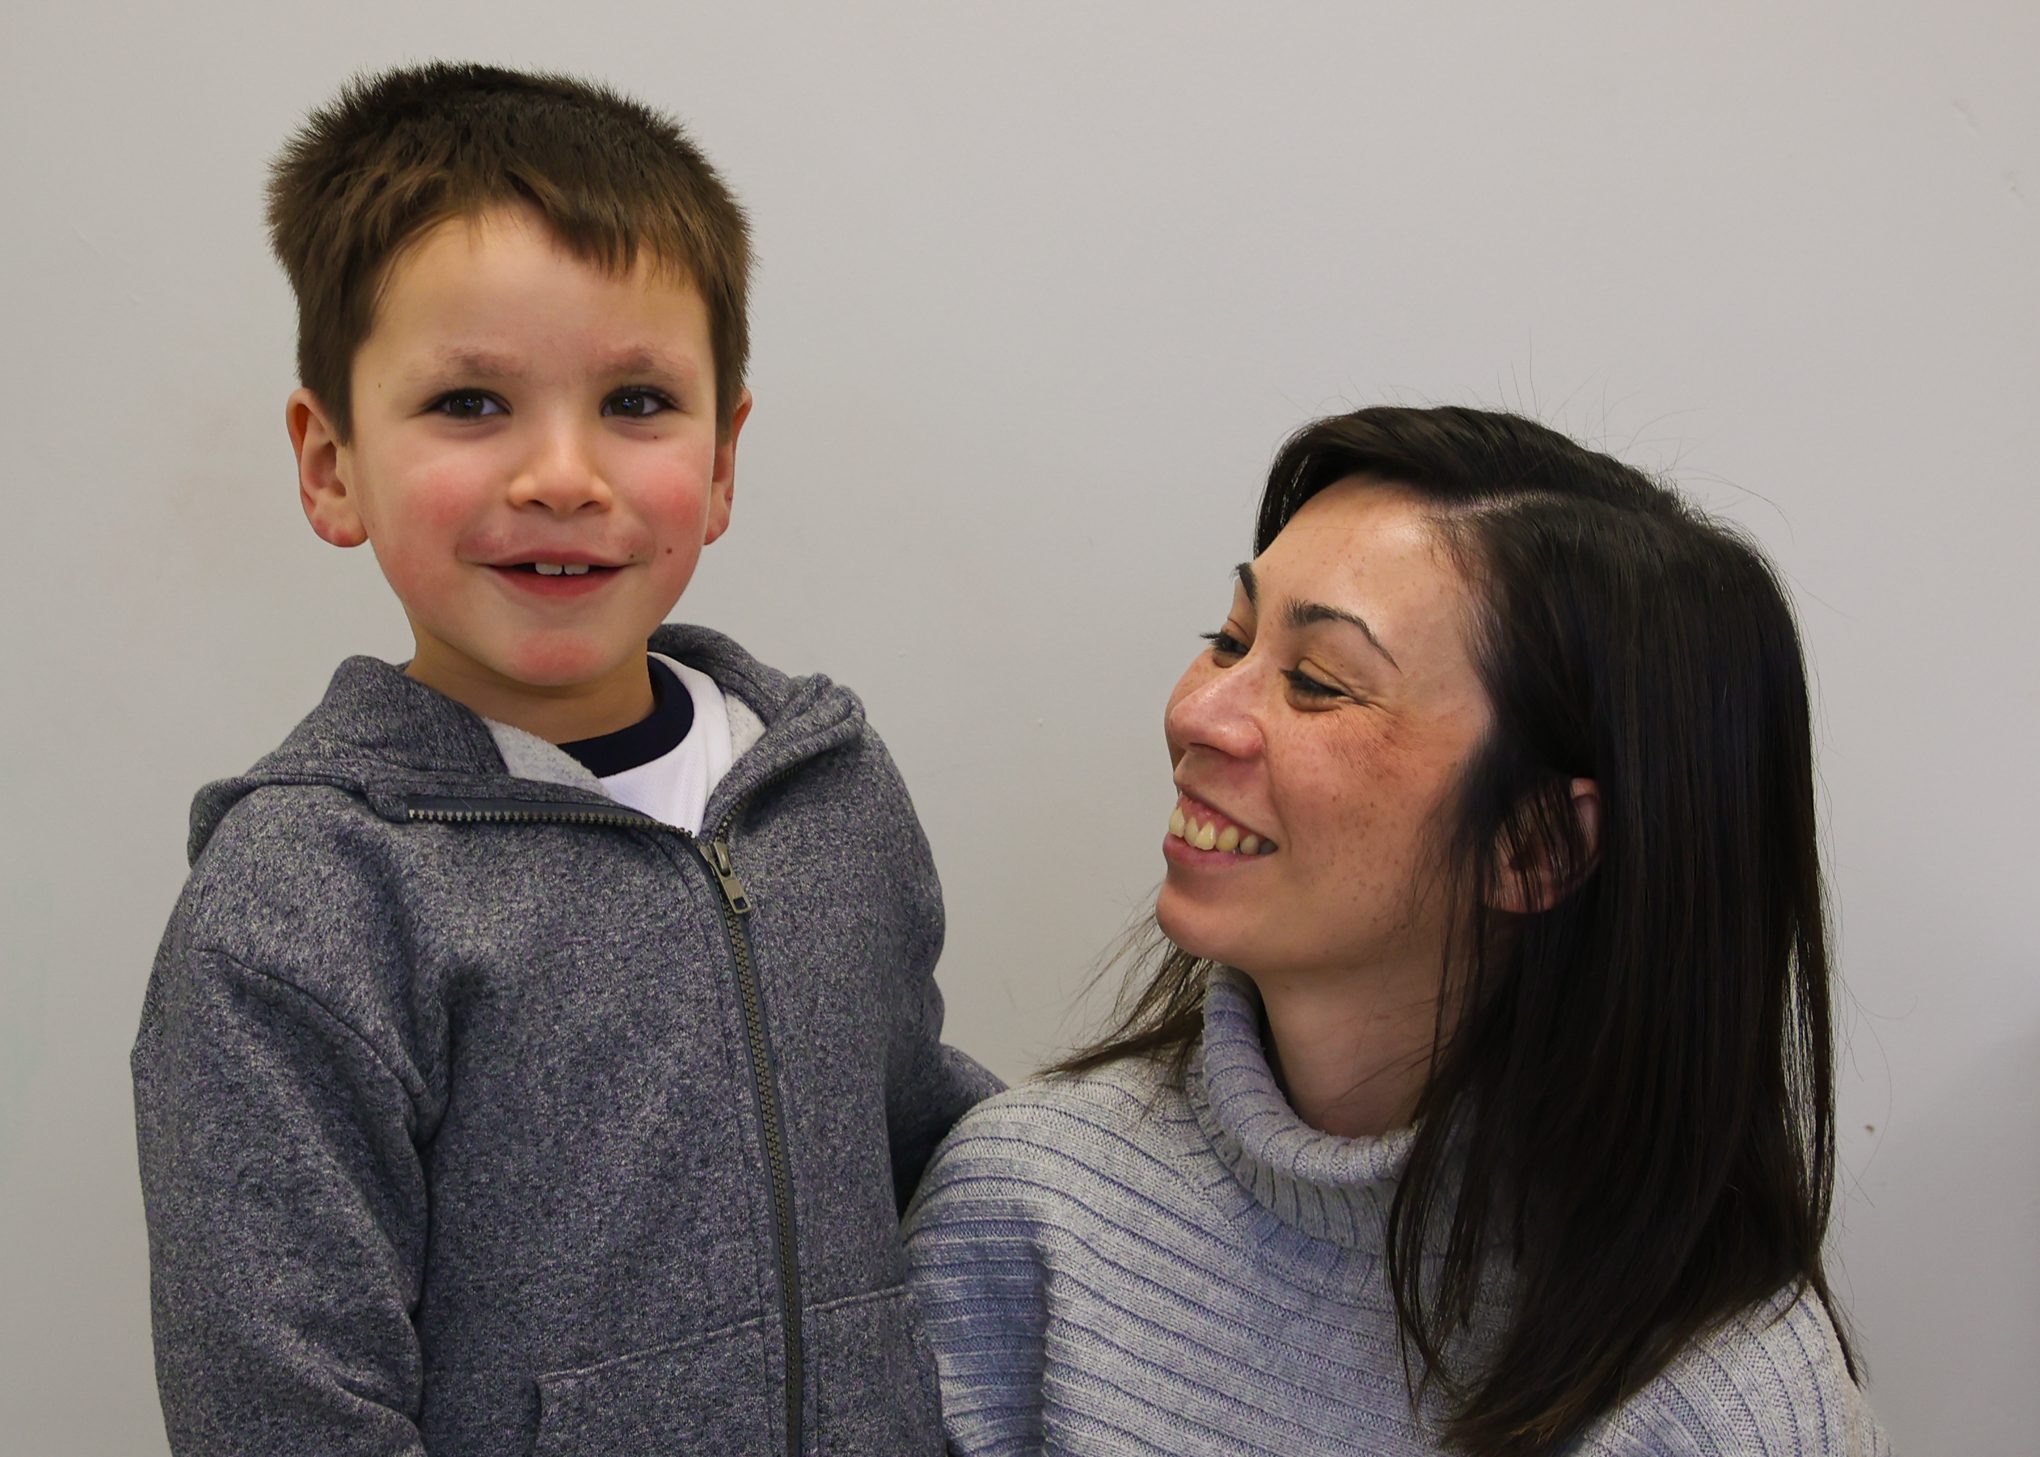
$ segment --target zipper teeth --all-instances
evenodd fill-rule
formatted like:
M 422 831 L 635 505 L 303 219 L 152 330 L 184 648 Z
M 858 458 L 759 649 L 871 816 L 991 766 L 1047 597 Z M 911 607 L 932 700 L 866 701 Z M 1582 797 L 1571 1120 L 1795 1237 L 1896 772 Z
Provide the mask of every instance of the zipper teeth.
M 781 1117 L 765 1039 L 762 1005 L 739 915 L 726 896 L 724 920 L 736 956 L 755 1086 L 758 1093 L 774 1206 L 787 1366 L 786 1427 L 788 1457 L 798 1457 L 802 1449 L 802 1420 L 804 1405 L 804 1357 L 790 1181 Z
M 691 843 L 722 891 L 725 928 L 736 964 L 755 1092 L 758 1101 L 772 1191 L 786 1355 L 786 1449 L 789 1457 L 801 1457 L 804 1420 L 804 1351 L 790 1170 L 777 1091 L 772 1079 L 762 1003 L 741 917 L 749 911 L 748 901 L 740 908 L 730 884 L 710 847 L 720 848 L 727 856 L 728 833 L 744 801 L 781 775 L 774 774 L 753 787 L 719 822 L 711 841 L 647 816 L 589 808 L 466 808 L 405 806 L 409 821 L 458 824 L 550 823 L 663 831 Z
M 742 918 L 750 910 L 747 898 L 741 907 L 729 884 L 724 881 L 709 845 L 728 858 L 730 831 L 744 801 L 788 771 L 783 770 L 758 784 L 721 819 L 708 846 L 697 844 L 724 893 L 724 921 L 736 961 L 763 1129 L 773 1198 L 786 1357 L 786 1451 L 789 1457 L 801 1457 L 803 1446 L 805 1367 L 797 1249 L 789 1163 L 777 1090 L 771 1074 L 762 1003 Z
M 648 817 L 593 809 L 532 810 L 423 808 L 406 806 L 406 816 L 409 821 L 466 824 L 553 823 L 660 830 L 690 839 L 694 838 L 686 830 L 659 822 Z

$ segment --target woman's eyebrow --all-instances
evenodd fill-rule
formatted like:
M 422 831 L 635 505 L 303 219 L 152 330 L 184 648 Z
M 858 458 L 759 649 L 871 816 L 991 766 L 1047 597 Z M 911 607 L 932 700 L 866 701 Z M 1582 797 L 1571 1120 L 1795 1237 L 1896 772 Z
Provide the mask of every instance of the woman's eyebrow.
M 1367 640 L 1398 673 L 1402 671 L 1399 664 L 1364 618 L 1358 614 L 1329 604 L 1313 602 L 1290 602 L 1286 607 L 1283 620 L 1290 629 L 1300 630 L 1319 623 L 1338 622 L 1357 628 Z M 1258 607 L 1258 585 L 1250 563 L 1241 563 L 1234 569 L 1240 585 L 1250 604 Z

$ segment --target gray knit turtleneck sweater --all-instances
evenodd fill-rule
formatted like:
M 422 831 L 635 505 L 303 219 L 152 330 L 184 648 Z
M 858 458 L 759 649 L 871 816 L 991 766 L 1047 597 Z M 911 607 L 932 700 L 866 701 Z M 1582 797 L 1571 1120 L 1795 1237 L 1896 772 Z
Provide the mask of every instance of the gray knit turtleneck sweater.
M 1412 1135 L 1346 1140 L 1305 1126 L 1280 1094 L 1261 1049 L 1256 994 L 1243 977 L 1220 972 L 1209 987 L 1204 1041 L 1185 1088 L 1170 1085 L 1143 1060 L 1013 1089 L 967 1114 L 935 1157 L 907 1219 L 912 1288 L 938 1361 L 948 1437 L 957 1454 L 1064 1453 L 1094 1457 L 1243 1457 L 1247 1454 L 1439 1454 L 1435 1406 L 1411 1409 L 1382 1254 L 1383 1220 Z M 1847 1373 L 1831 1324 L 1817 1303 L 1783 1291 L 1690 1348 L 1646 1388 L 1599 1421 L 1572 1450 L 1593 1456 L 1888 1457 L 1889 1446 Z

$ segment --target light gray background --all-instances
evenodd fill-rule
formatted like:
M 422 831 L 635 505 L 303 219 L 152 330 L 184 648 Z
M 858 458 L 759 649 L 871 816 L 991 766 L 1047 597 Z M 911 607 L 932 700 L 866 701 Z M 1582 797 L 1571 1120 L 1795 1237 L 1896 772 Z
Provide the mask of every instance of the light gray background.
M 1836 1253 L 1884 1418 L 1908 1453 L 2031 1453 L 2040 1423 L 2040 985 L 2034 975 L 2036 389 L 2040 376 L 2040 8 L 2025 0 L 1895 4 L 719 4 L 33 6 L 7 0 L 0 95 L 7 521 L 5 965 L 0 1054 L 0 1447 L 19 1454 L 160 1452 L 126 1059 L 154 941 L 178 887 L 188 794 L 274 744 L 350 651 L 404 657 L 408 638 L 368 556 L 321 546 L 300 519 L 282 424 L 293 314 L 258 221 L 264 162 L 289 127 L 353 69 L 447 55 L 594 72 L 684 116 L 748 201 L 757 226 L 756 411 L 743 443 L 735 520 L 682 605 L 792 670 L 822 667 L 861 690 L 913 786 L 949 891 L 952 1038 L 1015 1078 L 1082 1025 L 1063 1017 L 1102 949 L 1151 895 L 1169 794 L 1158 724 L 1166 689 L 1223 608 L 1261 473 L 1280 436 L 1312 414 L 1383 400 L 1517 406 L 1680 480 L 1767 542 L 1795 587 L 1818 677 L 1824 790 L 1845 977 L 1844 1156 Z

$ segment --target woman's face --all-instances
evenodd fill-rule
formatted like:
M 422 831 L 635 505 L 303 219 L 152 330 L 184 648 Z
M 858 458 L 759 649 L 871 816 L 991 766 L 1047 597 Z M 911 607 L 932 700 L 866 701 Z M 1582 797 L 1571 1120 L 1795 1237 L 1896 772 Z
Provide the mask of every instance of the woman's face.
M 1445 910 L 1435 884 L 1436 818 L 1486 730 L 1490 711 L 1468 646 L 1475 600 L 1413 494 L 1356 476 L 1323 490 L 1300 510 L 1261 556 L 1239 570 L 1230 610 L 1213 646 L 1194 660 L 1170 697 L 1164 724 L 1179 797 L 1163 847 L 1168 870 L 1155 907 L 1162 928 L 1180 947 L 1268 982 L 1352 974 L 1415 978 L 1434 989 L 1442 968 Z

